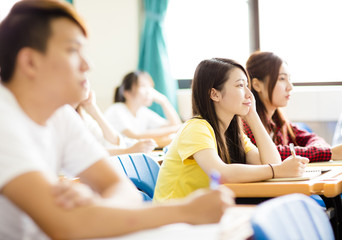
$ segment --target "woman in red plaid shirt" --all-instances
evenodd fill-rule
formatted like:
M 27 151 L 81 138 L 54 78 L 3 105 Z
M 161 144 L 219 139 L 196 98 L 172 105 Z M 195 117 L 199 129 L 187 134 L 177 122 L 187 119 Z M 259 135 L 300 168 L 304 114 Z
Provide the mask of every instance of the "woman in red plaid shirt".
M 251 81 L 250 87 L 256 99 L 256 106 L 260 119 L 276 145 L 279 152 L 283 160 L 291 155 L 289 143 L 294 143 L 296 154 L 310 159 L 310 162 L 323 161 L 327 161 L 331 159 L 342 159 L 342 145 L 338 145 L 333 147 L 326 143 L 325 140 L 315 134 L 298 128 L 293 124 L 286 120 L 279 108 L 286 106 L 290 97 L 290 91 L 294 88 L 290 80 L 290 76 L 287 65 L 280 57 L 271 52 L 254 52 L 249 58 L 246 65 Z M 244 122 L 244 129 L 246 134 L 255 145 L 257 143 L 248 124 Z

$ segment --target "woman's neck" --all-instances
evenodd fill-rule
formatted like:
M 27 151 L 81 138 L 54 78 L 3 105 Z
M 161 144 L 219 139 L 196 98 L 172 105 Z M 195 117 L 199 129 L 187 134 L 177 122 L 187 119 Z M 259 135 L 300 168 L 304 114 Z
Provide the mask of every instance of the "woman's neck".
M 219 128 L 220 134 L 224 135 L 224 134 L 228 128 L 234 116 L 234 115 L 227 114 L 223 113 L 217 113 L 218 120 L 219 124 Z
M 266 108 L 266 117 L 269 122 L 272 118 L 277 108 L 273 106 L 265 106 Z

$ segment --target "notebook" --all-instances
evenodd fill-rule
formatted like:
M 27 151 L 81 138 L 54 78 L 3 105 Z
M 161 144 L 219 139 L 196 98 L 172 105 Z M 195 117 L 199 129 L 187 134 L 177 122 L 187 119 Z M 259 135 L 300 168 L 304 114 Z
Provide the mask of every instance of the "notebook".
M 309 167 L 311 168 L 307 168 L 302 176 L 298 177 L 279 178 L 275 178 L 266 180 L 266 181 L 271 182 L 291 181 L 302 181 L 309 180 L 314 178 L 331 170 L 332 169 L 327 168 L 315 167 Z

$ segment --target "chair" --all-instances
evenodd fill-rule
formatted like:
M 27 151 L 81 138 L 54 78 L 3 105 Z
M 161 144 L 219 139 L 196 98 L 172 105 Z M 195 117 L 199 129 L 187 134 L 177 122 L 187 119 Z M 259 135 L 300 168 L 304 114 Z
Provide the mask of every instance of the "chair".
M 145 201 L 151 201 L 153 197 L 156 183 L 160 167 L 159 164 L 154 161 L 150 156 L 140 153 L 136 154 L 129 154 L 114 156 L 109 159 L 114 165 L 118 169 L 124 172 L 141 192 L 143 196 Z
M 322 207 L 319 206 L 314 200 L 303 194 L 291 194 L 269 200 L 259 205 L 251 218 L 251 223 L 254 233 L 254 240 L 266 240 L 270 239 L 275 240 L 286 240 L 290 239 L 311 240 L 330 240 L 334 239 L 332 227 L 327 216 Z

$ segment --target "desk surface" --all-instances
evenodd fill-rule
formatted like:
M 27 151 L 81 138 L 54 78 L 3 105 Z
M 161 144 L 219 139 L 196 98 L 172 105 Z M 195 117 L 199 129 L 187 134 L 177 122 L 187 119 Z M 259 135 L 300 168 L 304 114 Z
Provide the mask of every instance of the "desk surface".
M 232 183 L 224 184 L 228 187 L 235 193 L 236 197 L 250 197 L 254 198 L 275 197 L 293 193 L 302 193 L 308 195 L 323 195 L 330 198 L 334 197 L 342 193 L 342 166 L 332 166 L 331 170 L 321 175 L 310 180 L 304 181 L 275 182 L 265 182 L 243 183 Z
M 331 160 L 330 161 L 318 162 L 310 163 L 307 165 L 312 166 L 342 166 L 342 160 Z
M 154 160 L 159 164 L 161 164 L 163 162 L 165 154 L 162 150 L 155 150 L 150 153 L 146 155 L 148 155 L 151 156 L 153 160 Z

